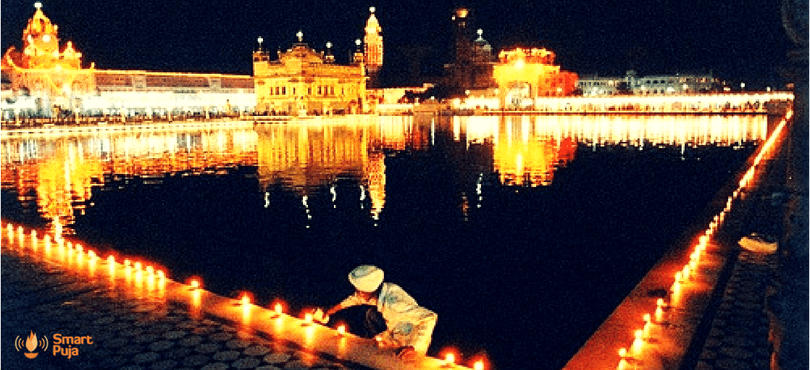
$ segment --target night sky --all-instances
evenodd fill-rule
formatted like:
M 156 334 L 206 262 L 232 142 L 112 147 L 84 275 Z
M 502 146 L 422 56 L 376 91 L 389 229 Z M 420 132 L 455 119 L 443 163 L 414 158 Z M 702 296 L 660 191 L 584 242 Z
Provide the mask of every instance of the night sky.
M 419 59 L 418 77 L 438 75 L 450 56 L 450 17 L 455 6 L 462 4 L 474 10 L 474 27 L 484 29 L 484 36 L 496 50 L 518 45 L 547 47 L 556 52 L 558 62 L 563 68 L 582 74 L 621 76 L 630 68 L 641 74 L 678 73 L 713 71 L 716 76 L 731 82 L 744 81 L 750 87 L 781 86 L 781 73 L 791 46 L 780 21 L 780 1 L 745 0 L 713 1 L 691 0 L 598 1 L 592 0 L 500 1 L 471 1 L 464 3 L 448 0 L 422 2 L 379 0 L 372 2 L 321 0 L 227 0 L 192 1 L 44 0 L 43 11 L 57 25 L 62 41 L 72 40 L 87 64 L 94 61 L 98 69 L 131 69 L 252 74 L 251 51 L 257 47 L 256 37 L 263 36 L 266 49 L 289 48 L 298 30 L 304 31 L 304 40 L 317 49 L 324 49 L 325 42 L 332 41 L 338 61 L 346 61 L 356 39 L 362 37 L 369 6 L 376 6 L 385 42 L 385 79 L 391 84 L 408 83 L 416 74 L 409 66 Z M 21 44 L 21 32 L 34 10 L 34 1 L 2 0 L 2 49 Z

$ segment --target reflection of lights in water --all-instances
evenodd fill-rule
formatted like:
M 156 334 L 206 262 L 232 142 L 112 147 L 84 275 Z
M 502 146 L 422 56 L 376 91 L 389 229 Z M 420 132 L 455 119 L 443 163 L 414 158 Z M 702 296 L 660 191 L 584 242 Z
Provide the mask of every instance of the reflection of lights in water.
M 58 218 L 54 221 L 55 233 L 54 238 L 57 240 L 62 240 L 62 236 L 63 228 L 61 223 Z
M 742 127 L 735 126 L 728 128 L 722 124 L 718 126 L 715 118 L 710 127 L 697 135 L 691 132 L 693 130 L 700 131 L 700 126 L 692 125 L 681 125 L 676 129 L 672 123 L 676 120 L 672 120 L 665 125 L 661 125 L 662 134 L 655 136 L 655 140 L 665 143 L 679 143 L 682 154 L 688 148 L 684 141 L 690 141 L 689 148 L 693 147 L 694 143 L 711 143 L 711 140 L 719 138 L 728 141 L 732 140 L 736 143 L 749 140 L 750 137 L 756 139 L 762 134 L 762 130 L 755 128 L 749 128 L 744 124 L 750 120 L 749 118 L 736 118 L 742 125 Z M 717 228 L 722 227 L 722 221 L 725 216 L 725 212 L 715 217 L 706 233 L 705 237 L 695 250 L 695 257 L 690 259 L 688 270 L 684 267 L 681 279 L 689 279 L 693 276 L 697 276 L 698 269 L 696 268 L 700 260 L 700 251 L 705 250 L 708 237 L 714 234 Z M 582 130 L 582 127 L 571 127 L 575 125 L 567 124 L 563 129 L 574 136 L 578 135 L 582 136 L 585 135 L 589 138 L 598 137 L 600 134 L 600 130 L 605 130 L 605 128 L 597 125 L 586 130 Z M 749 186 L 754 183 L 756 179 L 754 171 L 749 171 L 740 183 L 741 189 L 735 190 L 734 195 L 727 200 L 726 208 L 730 209 L 734 200 L 744 187 Z M 545 129 L 547 131 L 552 127 L 542 124 L 543 120 L 538 120 L 533 127 L 534 132 L 532 134 L 542 135 Z M 513 153 L 520 156 L 526 171 L 530 171 L 529 165 L 531 164 L 530 158 L 524 152 Z M 555 139 L 551 141 L 554 145 L 556 151 L 560 146 L 560 137 L 565 137 L 568 135 L 561 135 L 559 127 L 553 131 L 555 134 Z M 630 125 L 629 130 L 632 134 L 641 136 L 644 131 L 639 127 L 646 127 L 643 125 Z M 628 141 L 633 145 L 633 138 L 623 134 L 613 134 L 613 139 L 619 138 L 625 142 Z M 13 227 L 9 224 L 7 226 L 12 244 L 14 242 L 12 233 Z M 53 224 L 56 229 L 61 228 L 61 222 L 57 217 Z M 519 133 L 516 133 L 515 137 L 525 137 L 526 133 L 524 130 Z M 481 185 L 480 180 L 477 185 L 476 191 L 480 197 Z M 265 195 L 265 204 L 269 206 L 269 191 Z M 660 305 L 656 307 L 656 318 L 658 318 L 658 311 L 664 306 Z M 75 174 L 67 174 L 66 172 L 65 177 L 76 178 Z M 49 249 L 49 240 L 46 236 L 46 250 Z M 644 145 L 645 141 L 641 140 L 636 144 Z M 535 137 L 533 136 L 529 143 L 535 142 Z M 61 239 L 61 230 L 58 234 L 57 239 Z M 676 293 L 673 302 L 678 302 Z M 738 122 L 731 122 L 730 125 L 736 125 Z M 77 155 L 71 154 L 74 161 Z M 370 188 L 370 194 L 373 200 L 373 193 Z M 610 140 L 605 140 L 599 139 L 605 142 L 610 143 Z M 361 187 L 361 199 L 364 194 Z M 71 224 L 68 219 L 62 219 L 68 221 L 67 225 Z M 498 144 L 496 141 L 495 145 L 497 150 Z M 640 118 L 639 121 L 644 121 L 644 118 Z M 651 144 L 655 144 L 651 139 Z M 309 206 L 305 202 L 305 207 Z M 685 290 L 689 293 L 689 288 Z M 498 135 L 496 131 L 494 135 Z
M 51 236 L 48 234 L 46 234 L 44 238 L 44 247 L 46 255 L 46 257 L 50 257 L 51 253 Z
M 94 277 L 97 263 L 97 257 L 94 251 L 90 249 L 87 253 L 88 261 L 89 272 L 91 277 Z

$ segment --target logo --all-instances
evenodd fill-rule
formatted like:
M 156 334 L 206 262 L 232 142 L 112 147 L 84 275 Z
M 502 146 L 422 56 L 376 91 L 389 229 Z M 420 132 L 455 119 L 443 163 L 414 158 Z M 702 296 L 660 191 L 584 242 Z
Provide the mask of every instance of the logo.
M 51 344 L 53 356 L 61 356 L 68 359 L 79 355 L 79 347 L 85 345 L 93 345 L 94 343 L 92 336 L 65 336 L 59 333 L 53 334 Z M 18 352 L 22 352 L 27 358 L 32 359 L 37 357 L 40 350 L 44 352 L 48 352 L 49 342 L 47 336 L 38 337 L 32 330 L 25 340 L 18 335 L 15 341 L 15 347 Z
M 48 345 L 48 340 L 46 335 L 39 339 L 37 338 L 36 334 L 31 331 L 27 338 L 24 340 L 18 335 L 15 341 L 15 347 L 18 352 L 24 349 L 23 353 L 27 358 L 32 359 L 38 356 L 37 348 L 41 348 L 43 351 L 47 351 Z

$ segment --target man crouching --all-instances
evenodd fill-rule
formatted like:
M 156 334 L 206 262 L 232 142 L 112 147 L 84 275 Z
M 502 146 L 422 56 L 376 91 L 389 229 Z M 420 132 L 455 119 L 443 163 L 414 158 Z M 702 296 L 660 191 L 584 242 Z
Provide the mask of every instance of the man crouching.
M 425 354 L 429 346 L 437 319 L 437 314 L 423 307 L 419 306 L 415 300 L 399 286 L 392 283 L 384 282 L 384 272 L 379 267 L 368 265 L 361 265 L 352 270 L 349 274 L 349 280 L 355 288 L 355 292 L 340 303 L 327 310 L 325 314 L 316 313 L 316 317 L 325 323 L 329 321 L 329 316 L 339 311 L 353 306 L 364 305 L 375 306 L 366 311 L 365 324 L 368 337 L 375 337 L 380 345 L 387 348 L 395 348 L 396 357 L 407 360 L 413 359 L 418 354 Z

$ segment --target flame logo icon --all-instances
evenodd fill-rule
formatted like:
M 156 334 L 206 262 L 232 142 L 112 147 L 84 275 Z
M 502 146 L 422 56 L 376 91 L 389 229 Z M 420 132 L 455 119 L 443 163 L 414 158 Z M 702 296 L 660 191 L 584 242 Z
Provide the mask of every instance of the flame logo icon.
M 15 347 L 18 352 L 22 349 L 28 350 L 22 353 L 29 359 L 37 358 L 38 352 L 36 352 L 37 348 L 41 347 L 43 351 L 47 350 L 48 344 L 47 337 L 37 338 L 36 334 L 31 331 L 27 338 L 24 340 L 18 335 L 15 341 Z

